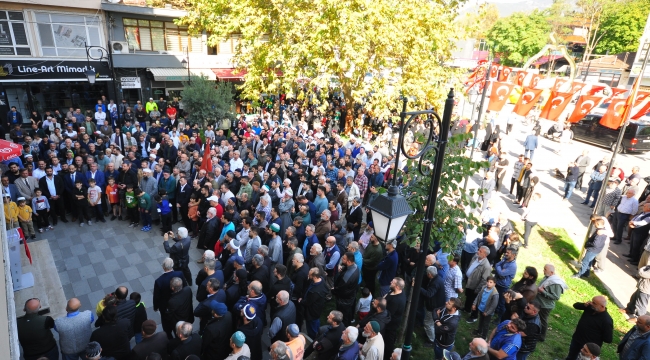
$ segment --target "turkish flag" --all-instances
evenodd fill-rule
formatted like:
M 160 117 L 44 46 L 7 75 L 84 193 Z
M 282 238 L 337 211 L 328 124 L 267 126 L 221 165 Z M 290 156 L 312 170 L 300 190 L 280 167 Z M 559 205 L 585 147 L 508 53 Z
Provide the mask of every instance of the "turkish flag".
M 514 84 L 511 84 L 503 82 L 495 82 L 492 86 L 489 105 L 488 106 L 488 111 L 501 111 L 507 100 L 512 91 Z
M 632 117 L 631 115 L 631 119 L 635 119 L 635 120 L 641 117 L 650 112 L 650 101 L 649 101 L 639 109 L 636 112 Z
M 611 88 L 612 94 L 603 102 L 608 102 L 619 95 L 628 91 L 627 89 L 615 88 Z
M 209 173 L 213 171 L 212 158 L 211 160 L 210 153 L 210 138 L 206 137 L 206 141 L 200 169 L 202 169 Z M 236 169 L 232 169 L 233 172 Z
M 603 97 L 597 96 L 583 95 L 579 97 L 579 98 L 571 115 L 568 120 L 571 123 L 576 123 L 582 119 L 595 107 L 600 103 Z
M 650 92 L 641 91 L 636 94 L 635 102 L 635 106 L 636 106 L 650 96 Z
M 496 79 L 498 75 L 498 66 L 499 65 L 495 64 L 490 67 L 490 74 L 489 76 L 490 80 L 496 80 Z
M 502 82 L 507 81 L 512 71 L 513 70 L 509 67 L 503 66 L 501 72 L 499 76 L 498 81 Z
M 608 108 L 605 114 L 601 119 L 599 123 L 604 126 L 613 129 L 618 129 L 621 125 L 624 120 L 623 116 L 625 109 L 625 107 L 629 99 L 629 96 L 628 99 L 612 99 Z
M 528 72 L 524 71 L 521 71 L 517 72 L 516 84 L 520 86 L 523 86 L 523 82 L 526 77 L 528 74 Z
M 551 94 L 549 99 L 542 110 L 540 116 L 541 117 L 549 120 L 556 121 L 571 100 L 573 93 L 564 93 L 555 91 L 551 91 Z
M 586 93 L 589 95 L 594 95 L 598 92 L 606 88 L 604 87 L 606 86 L 593 85 L 589 91 Z
M 531 79 L 530 82 L 529 87 L 536 88 L 539 82 L 542 78 L 542 76 L 538 74 L 533 74 Z
M 553 90 L 555 91 L 559 91 L 562 85 L 566 83 L 567 81 L 567 79 L 556 78 L 554 86 L 553 85 Z
M 575 93 L 581 91 L 582 89 L 586 84 L 577 82 L 573 81 L 575 82 L 572 82 L 570 92 Z
M 519 99 L 513 110 L 517 115 L 526 116 L 531 109 L 533 108 L 539 99 L 543 90 L 541 89 L 534 89 L 529 87 L 525 87 L 520 98 Z

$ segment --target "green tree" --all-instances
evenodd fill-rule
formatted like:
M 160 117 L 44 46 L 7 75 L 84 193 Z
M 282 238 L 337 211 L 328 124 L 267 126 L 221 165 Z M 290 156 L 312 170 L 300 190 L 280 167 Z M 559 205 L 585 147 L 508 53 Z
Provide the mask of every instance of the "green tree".
M 599 40 L 595 46 L 594 53 L 601 54 L 609 53 L 614 54 L 625 52 L 633 52 L 637 51 L 639 40 L 642 36 L 644 27 L 648 19 L 648 14 L 650 14 L 650 1 L 646 0 L 633 0 L 625 4 L 625 6 L 611 6 L 606 10 L 596 36 Z
M 576 19 L 587 31 L 585 50 L 582 61 L 588 61 L 597 45 L 603 35 L 600 31 L 600 27 L 606 10 L 612 5 L 619 6 L 622 1 L 612 0 L 576 0 L 577 11 L 575 17 Z
M 491 50 L 495 55 L 501 59 L 501 63 L 508 65 L 521 65 L 531 56 L 539 52 L 548 41 L 548 36 L 551 30 L 551 26 L 542 12 L 536 10 L 530 14 L 520 13 L 515 13 L 505 18 L 500 18 L 487 33 L 488 44 L 491 46 Z
M 430 247 L 434 246 L 433 241 L 439 241 L 446 252 L 450 253 L 457 249 L 463 237 L 463 228 L 468 226 L 474 228 L 481 226 L 481 221 L 474 215 L 473 210 L 480 209 L 481 205 L 473 198 L 483 190 L 469 190 L 466 194 L 462 189 L 462 183 L 466 176 L 472 176 L 488 166 L 486 162 L 474 161 L 464 155 L 465 149 L 463 145 L 472 135 L 468 134 L 458 134 L 449 138 L 443 165 L 443 171 L 438 192 L 438 198 L 434 215 Z M 428 200 L 431 176 L 422 176 L 417 172 L 418 163 L 412 160 L 407 161 L 408 171 L 404 179 L 409 184 L 405 188 L 404 192 L 411 195 L 407 198 L 411 207 L 416 212 L 408 218 L 405 227 L 405 233 L 410 244 L 416 242 L 423 232 L 424 226 L 425 207 Z M 436 155 L 433 150 L 423 155 L 423 163 L 434 163 Z
M 217 82 L 215 87 L 215 82 L 210 80 L 204 76 L 196 76 L 191 78 L 191 81 L 183 83 L 182 100 L 185 110 L 189 113 L 189 117 L 191 121 L 200 123 L 204 126 L 211 122 L 224 119 L 228 119 L 233 120 L 235 117 L 231 110 L 233 102 L 234 94 L 232 83 L 224 82 Z
M 297 80 L 305 84 L 306 93 L 315 103 L 326 105 L 326 95 L 333 90 L 341 91 L 350 109 L 352 104 L 362 104 L 379 115 L 401 94 L 415 96 L 422 105 L 439 103 L 446 95 L 443 85 L 449 81 L 454 71 L 443 65 L 449 58 L 455 42 L 454 20 L 460 1 L 394 0 L 360 1 L 356 0 L 316 0 L 312 1 L 278 0 L 272 1 L 250 0 L 188 0 L 188 15 L 178 21 L 192 32 L 206 31 L 209 35 L 208 42 L 211 46 L 234 34 L 240 38 L 233 62 L 241 69 L 246 69 L 245 82 L 241 88 L 243 97 L 257 100 L 262 93 L 273 94 L 281 92 L 297 96 Z
M 458 27 L 463 31 L 466 38 L 475 39 L 485 39 L 487 30 L 491 28 L 498 20 L 500 16 L 496 4 L 492 3 L 486 3 L 480 5 L 476 10 L 467 13 L 457 19 Z

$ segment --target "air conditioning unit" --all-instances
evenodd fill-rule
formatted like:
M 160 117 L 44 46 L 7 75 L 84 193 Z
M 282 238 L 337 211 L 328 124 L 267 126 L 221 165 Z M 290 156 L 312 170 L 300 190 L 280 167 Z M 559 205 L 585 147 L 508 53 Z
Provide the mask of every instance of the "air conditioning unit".
M 113 54 L 128 54 L 129 52 L 129 46 L 128 42 L 122 41 L 111 41 L 110 43 L 111 49 Z

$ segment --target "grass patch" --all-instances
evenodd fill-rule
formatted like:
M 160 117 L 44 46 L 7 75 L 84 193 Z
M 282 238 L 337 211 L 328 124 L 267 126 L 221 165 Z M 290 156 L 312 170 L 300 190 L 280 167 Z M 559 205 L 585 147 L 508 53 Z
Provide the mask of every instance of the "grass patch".
M 543 227 L 538 226 L 534 229 L 528 249 L 521 248 L 517 259 L 518 271 L 514 281 L 519 280 L 526 266 L 535 266 L 542 277 L 545 263 L 551 263 L 555 265 L 556 271 L 567 283 L 569 288 L 563 295 L 549 317 L 549 327 L 545 343 L 540 343 L 528 359 L 535 360 L 565 359 L 573 332 L 582 312 L 574 309 L 573 304 L 577 302 L 585 302 L 594 296 L 608 293 L 601 281 L 592 273 L 588 281 L 570 278 L 577 271 L 570 261 L 576 260 L 580 253 L 571 239 L 563 229 Z M 613 344 L 603 344 L 601 359 L 617 359 L 616 348 L 625 333 L 632 327 L 618 311 L 618 306 L 612 301 L 608 301 L 608 312 L 614 321 Z M 471 331 L 477 327 L 477 323 L 467 324 L 463 315 L 456 338 L 456 351 L 463 356 L 469 351 L 468 345 L 472 338 Z M 412 354 L 413 358 L 433 359 L 433 351 L 421 345 L 427 339 L 422 328 L 416 328 Z M 516 227 L 518 232 L 523 233 L 523 224 L 517 222 Z

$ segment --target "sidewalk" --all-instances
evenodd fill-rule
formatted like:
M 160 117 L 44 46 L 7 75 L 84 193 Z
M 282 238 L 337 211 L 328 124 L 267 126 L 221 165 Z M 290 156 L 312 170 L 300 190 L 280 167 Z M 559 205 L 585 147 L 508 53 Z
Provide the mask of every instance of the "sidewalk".
M 591 168 L 605 156 L 611 156 L 611 151 L 576 141 L 566 145 L 562 150 L 562 155 L 554 153 L 560 144 L 539 136 L 539 148 L 535 152 L 533 160 L 533 169 L 541 181 L 535 190 L 542 195 L 542 203 L 548 210 L 538 225 L 565 229 L 578 249 L 582 249 L 585 239 L 587 227 L 592 210 L 589 206 L 579 204 L 584 200 L 586 193 L 586 185 Z M 610 293 L 610 298 L 620 306 L 625 306 L 636 289 L 636 281 L 633 277 L 637 270 L 635 266 L 631 266 L 622 255 L 629 252 L 629 242 L 625 241 L 620 245 L 610 245 L 607 257 L 609 263 L 604 271 L 597 275 L 608 289 Z M 497 201 L 497 208 L 508 215 L 511 220 L 520 221 L 523 210 L 514 205 L 508 193 L 512 171 L 512 166 L 518 155 L 524 153 L 523 142 L 526 136 L 530 133 L 532 126 L 525 127 L 519 123 L 514 126 L 514 131 L 507 135 L 505 133 L 505 120 L 502 124 L 503 150 L 507 153 L 510 164 L 503 184 L 498 196 L 493 196 Z M 569 202 L 562 202 L 564 182 L 554 177 L 554 169 L 558 168 L 565 173 L 569 161 L 577 158 L 585 148 L 590 152 L 591 164 L 583 184 L 583 191 L 575 191 Z M 618 166 L 624 169 L 625 175 L 629 175 L 632 166 L 641 165 L 648 159 L 646 154 L 619 155 L 615 158 Z M 477 188 L 481 176 L 477 174 L 471 178 L 470 188 Z M 542 135 L 554 122 L 542 120 Z M 483 153 L 475 151 L 474 158 L 479 160 Z M 643 181 L 639 188 L 643 189 L 647 185 Z M 511 106 L 502 113 L 510 113 Z M 642 176 L 649 175 L 642 168 Z

